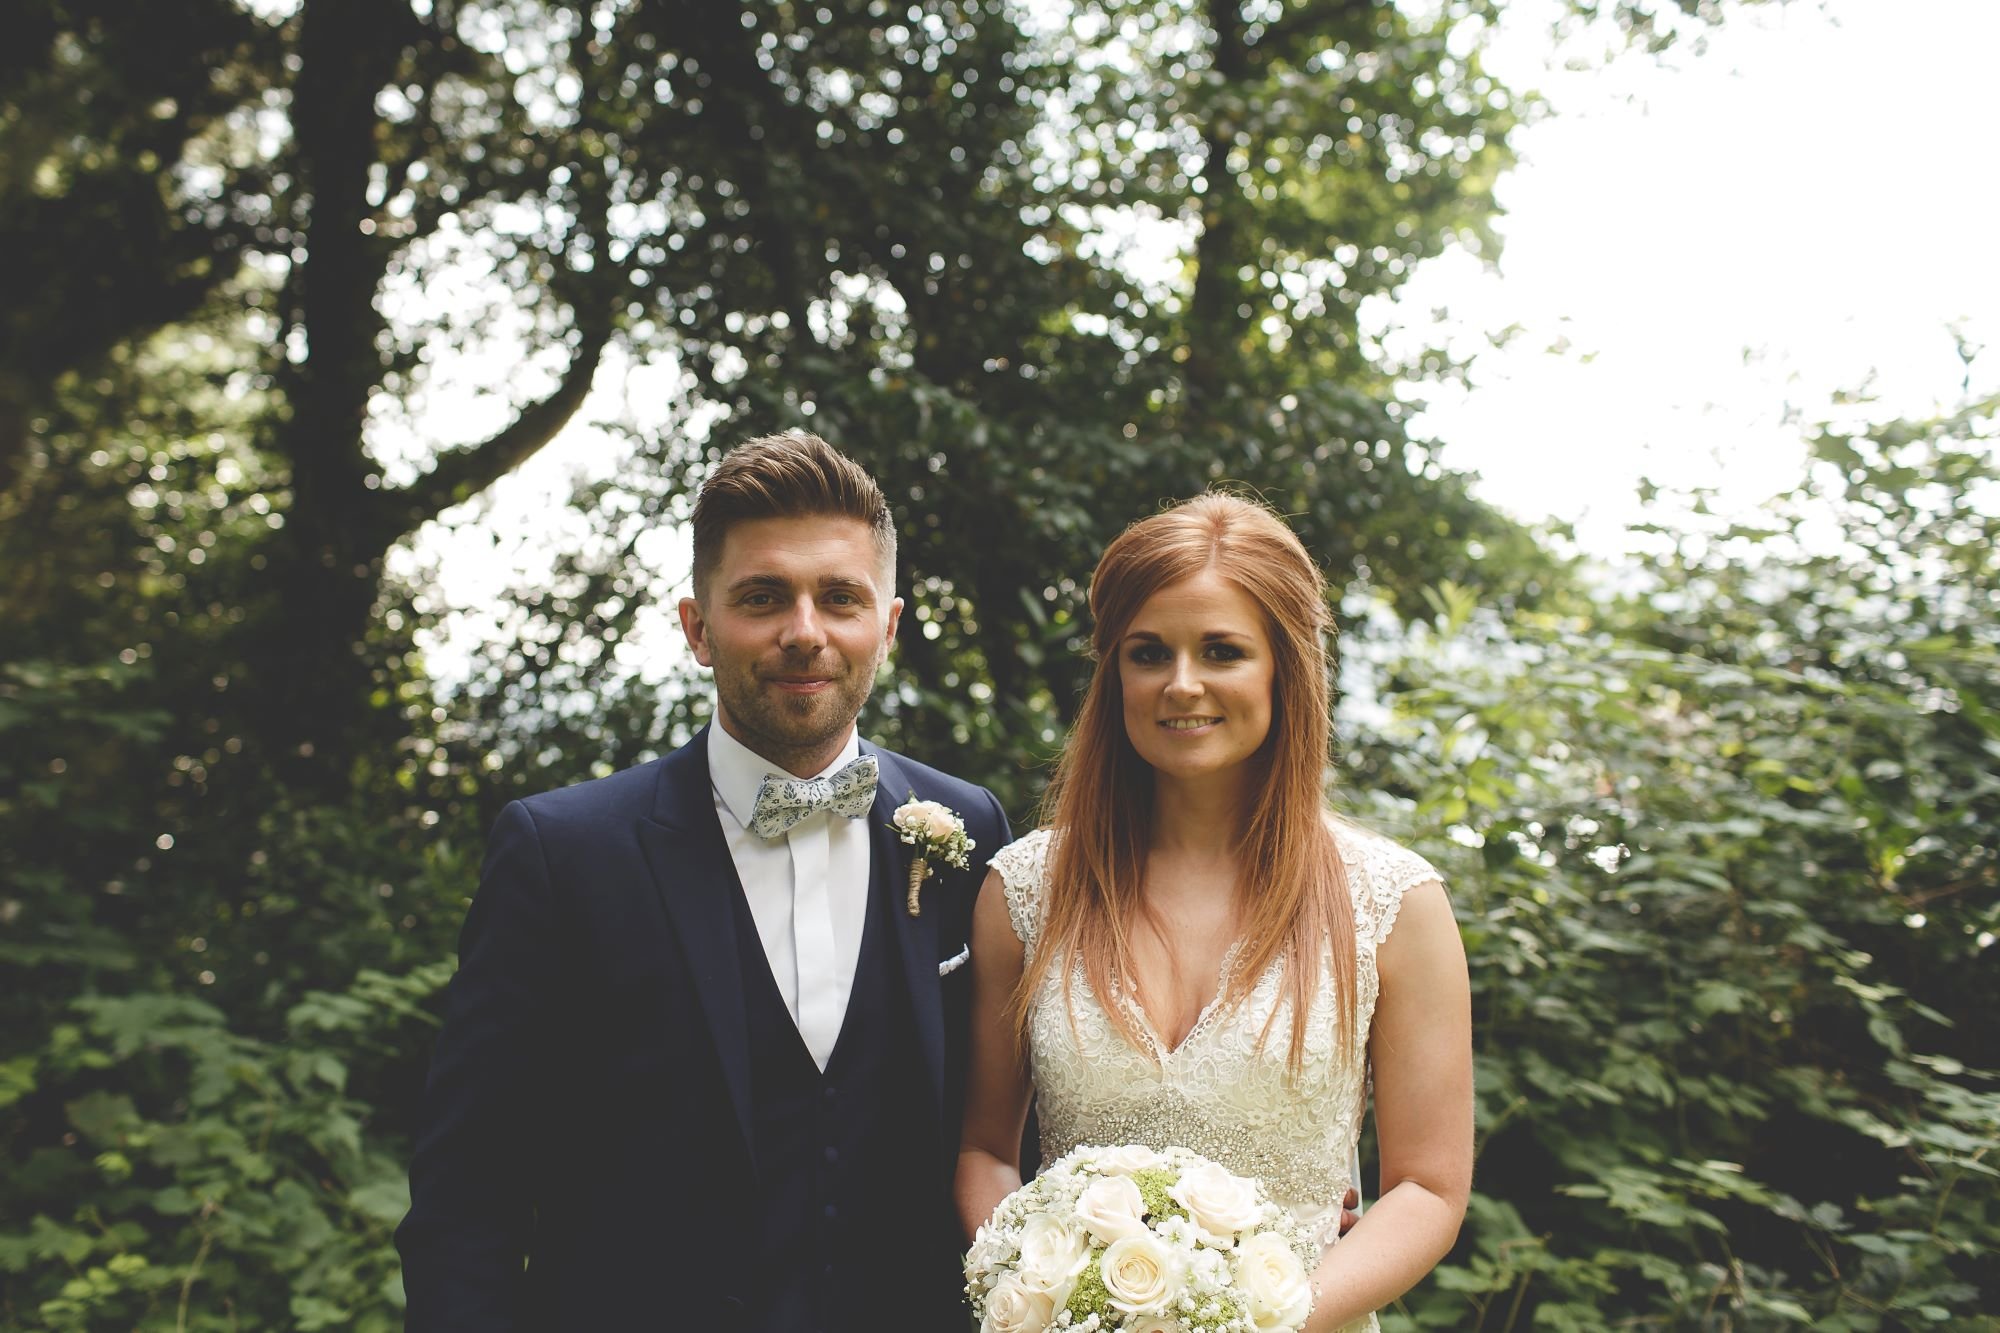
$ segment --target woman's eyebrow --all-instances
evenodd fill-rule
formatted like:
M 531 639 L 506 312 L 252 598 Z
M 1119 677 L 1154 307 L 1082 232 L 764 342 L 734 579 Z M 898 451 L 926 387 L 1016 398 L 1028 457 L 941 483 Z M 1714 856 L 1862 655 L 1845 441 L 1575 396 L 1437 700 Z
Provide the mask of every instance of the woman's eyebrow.
M 1250 636 L 1239 631 L 1229 630 L 1213 630 L 1202 633 L 1203 642 L 1233 639 L 1248 640 Z M 1145 630 L 1132 630 L 1127 633 L 1126 638 L 1152 642 L 1162 642 L 1161 636 L 1153 631 Z

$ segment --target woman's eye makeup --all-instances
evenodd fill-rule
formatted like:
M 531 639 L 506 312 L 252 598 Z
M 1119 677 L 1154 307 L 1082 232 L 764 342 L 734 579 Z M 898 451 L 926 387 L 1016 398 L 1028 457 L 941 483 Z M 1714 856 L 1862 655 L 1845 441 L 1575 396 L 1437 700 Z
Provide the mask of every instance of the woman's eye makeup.
M 1126 655 L 1131 662 L 1142 665 L 1163 663 L 1170 660 L 1173 654 L 1163 643 L 1143 641 L 1133 645 Z M 1202 657 L 1212 662 L 1234 662 L 1242 659 L 1247 655 L 1240 645 L 1228 642 L 1213 641 L 1205 644 L 1201 650 Z

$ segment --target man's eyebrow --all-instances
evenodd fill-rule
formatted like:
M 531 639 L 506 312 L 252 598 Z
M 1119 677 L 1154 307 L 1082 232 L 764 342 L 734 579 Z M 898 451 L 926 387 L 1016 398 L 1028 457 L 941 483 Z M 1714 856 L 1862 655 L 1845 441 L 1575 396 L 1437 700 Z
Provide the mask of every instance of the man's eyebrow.
M 730 593 L 767 590 L 788 591 L 794 586 L 791 581 L 777 574 L 767 572 L 748 574 L 733 581 L 727 586 Z M 849 589 L 866 592 L 873 591 L 866 581 L 835 573 L 822 574 L 817 581 L 817 586 L 822 590 Z

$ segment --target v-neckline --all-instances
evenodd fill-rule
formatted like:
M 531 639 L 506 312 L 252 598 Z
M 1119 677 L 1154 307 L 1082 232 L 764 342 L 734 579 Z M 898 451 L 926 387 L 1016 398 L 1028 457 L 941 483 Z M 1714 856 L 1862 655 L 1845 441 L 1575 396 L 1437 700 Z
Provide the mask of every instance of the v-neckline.
M 1113 984 L 1117 999 L 1135 1019 L 1162 1059 L 1177 1057 L 1208 1027 L 1215 1013 L 1223 1003 L 1244 939 L 1240 935 L 1231 943 L 1219 962 L 1214 990 L 1210 998 L 1198 1012 L 1195 1021 L 1176 1044 L 1169 1046 L 1136 995 L 1114 977 Z

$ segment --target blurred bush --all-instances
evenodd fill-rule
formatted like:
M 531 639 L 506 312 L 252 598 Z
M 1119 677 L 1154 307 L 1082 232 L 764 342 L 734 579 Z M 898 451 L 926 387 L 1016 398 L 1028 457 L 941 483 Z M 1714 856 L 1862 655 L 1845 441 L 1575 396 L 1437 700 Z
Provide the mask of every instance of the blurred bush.
M 1474 973 L 1480 1139 L 1477 1194 L 1460 1252 L 1384 1328 L 1993 1328 L 2000 1289 L 2000 973 L 1993 950 L 2000 919 L 2000 590 L 1991 402 L 1950 420 L 1817 439 L 1814 478 L 1761 526 L 1688 541 L 1657 562 L 1646 594 L 1577 614 L 1491 619 L 1445 590 L 1435 620 L 1389 662 L 1388 713 L 1356 734 L 1361 809 L 1448 865 Z

